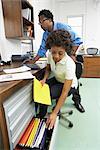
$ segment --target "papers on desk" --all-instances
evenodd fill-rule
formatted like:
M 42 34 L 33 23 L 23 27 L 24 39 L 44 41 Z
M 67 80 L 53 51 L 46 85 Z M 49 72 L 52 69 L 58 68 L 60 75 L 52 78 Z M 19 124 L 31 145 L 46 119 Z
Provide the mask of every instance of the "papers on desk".
M 31 79 L 35 77 L 30 73 L 32 72 L 28 71 L 26 72 L 19 73 L 13 74 L 6 74 L 0 75 L 0 82 L 10 81 L 24 79 Z
M 4 69 L 3 71 L 6 73 L 15 73 L 27 71 L 31 70 L 32 69 L 26 66 L 21 66 L 21 67 L 9 69 Z
M 35 78 L 34 77 L 33 91 L 34 95 L 33 93 L 33 98 L 35 102 L 48 105 L 51 105 L 51 100 L 49 86 L 46 84 L 45 83 L 42 87 L 42 84 L 39 82 L 41 81 L 39 81 Z
M 47 57 L 42 57 L 41 59 L 40 57 L 38 61 L 47 61 Z
M 37 61 L 36 62 L 36 63 L 41 69 L 47 66 L 47 58 L 41 58 Z

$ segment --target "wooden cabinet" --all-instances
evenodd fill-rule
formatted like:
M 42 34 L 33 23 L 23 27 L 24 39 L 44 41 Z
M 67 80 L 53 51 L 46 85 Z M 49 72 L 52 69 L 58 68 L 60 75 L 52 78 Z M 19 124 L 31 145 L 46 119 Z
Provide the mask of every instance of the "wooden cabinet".
M 24 39 L 32 39 L 34 36 L 34 23 L 33 12 L 33 8 L 30 3 L 26 0 L 2 0 L 2 5 L 4 18 L 5 34 L 7 38 Z
M 17 145 L 20 138 L 21 138 L 31 119 L 34 118 L 35 114 L 35 108 L 32 96 L 34 95 L 32 94 L 33 88 L 33 80 L 20 80 L 16 81 L 4 82 L 0 83 L 0 150 L 18 150 L 17 148 Z M 55 150 L 55 146 L 57 141 L 56 139 L 57 135 L 57 130 L 59 119 L 57 118 L 54 129 L 53 129 L 51 134 L 49 143 L 48 150 Z M 44 70 L 43 69 L 38 71 L 36 70 L 32 71 L 36 78 L 41 78 L 41 77 L 43 74 Z M 17 64 L 12 64 L 11 67 L 15 67 L 14 66 L 18 67 Z M 23 150 L 21 149 L 23 148 L 19 149 L 20 150 Z M 4 68 L 6 68 L 5 65 Z
M 91 56 L 87 55 L 85 56 L 84 57 L 83 72 L 82 77 L 87 77 L 96 78 L 100 78 L 100 56 L 99 55 L 95 56 L 89 55 Z

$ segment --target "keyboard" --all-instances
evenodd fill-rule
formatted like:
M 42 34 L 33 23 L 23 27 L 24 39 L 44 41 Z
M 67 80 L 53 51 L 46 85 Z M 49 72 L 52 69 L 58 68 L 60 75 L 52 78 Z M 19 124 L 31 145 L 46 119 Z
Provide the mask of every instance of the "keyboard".
M 25 65 L 30 68 L 32 69 L 30 70 L 39 70 L 41 68 L 36 64 L 23 64 Z

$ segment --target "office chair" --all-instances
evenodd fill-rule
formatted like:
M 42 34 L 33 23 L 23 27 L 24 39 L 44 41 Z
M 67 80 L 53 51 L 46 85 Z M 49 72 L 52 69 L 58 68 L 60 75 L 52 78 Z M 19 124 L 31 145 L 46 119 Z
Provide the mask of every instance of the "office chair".
M 83 56 L 81 55 L 77 55 L 76 58 L 76 76 L 78 80 L 78 85 L 77 89 L 73 90 L 71 94 L 70 92 L 68 95 L 69 97 L 72 93 L 73 96 L 74 92 L 78 92 L 79 94 L 79 86 L 83 86 L 81 85 L 83 84 L 79 83 L 79 80 L 82 74 L 83 66 Z M 73 114 L 73 111 L 71 110 L 65 112 L 61 112 L 58 114 L 60 121 L 61 124 L 66 127 L 71 128 L 73 127 L 73 123 L 67 118 L 68 116 Z M 63 121 L 67 124 L 69 125 L 67 125 L 63 124 L 62 121 Z

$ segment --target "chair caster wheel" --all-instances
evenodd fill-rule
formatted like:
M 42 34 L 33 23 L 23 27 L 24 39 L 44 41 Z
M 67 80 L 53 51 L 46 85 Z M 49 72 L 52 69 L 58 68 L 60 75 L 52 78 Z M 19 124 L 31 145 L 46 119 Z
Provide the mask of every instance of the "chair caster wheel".
M 70 128 L 74 127 L 72 126 L 74 125 L 70 122 L 68 126 Z
M 80 83 L 80 86 L 82 86 L 82 83 Z
M 72 109 L 69 113 L 69 115 L 73 114 L 73 113 Z

